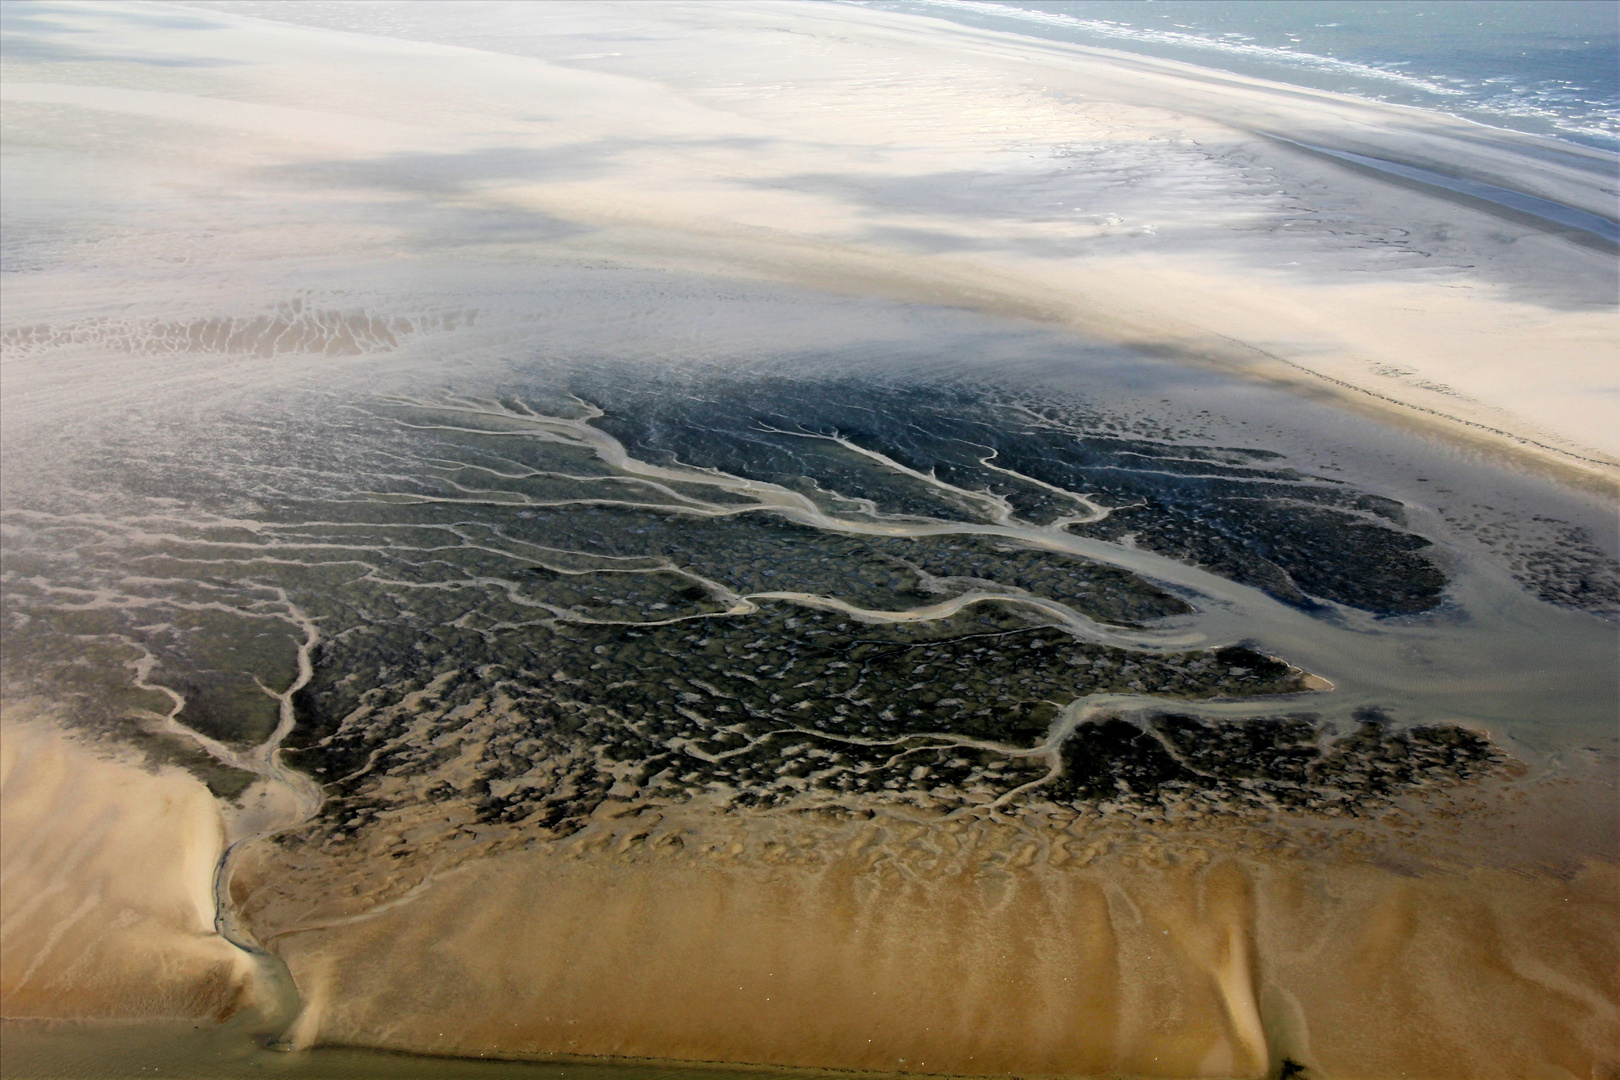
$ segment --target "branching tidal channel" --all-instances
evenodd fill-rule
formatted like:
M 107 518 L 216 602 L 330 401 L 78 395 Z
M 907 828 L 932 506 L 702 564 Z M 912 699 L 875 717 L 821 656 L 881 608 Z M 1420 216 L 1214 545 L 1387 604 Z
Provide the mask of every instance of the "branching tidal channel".
M 1375 619 L 1434 608 L 1448 582 L 1394 501 L 1292 470 L 1266 450 L 1212 446 L 979 387 L 842 388 L 733 379 L 632 390 L 605 379 L 517 395 L 376 400 L 265 441 L 255 459 L 173 457 L 116 465 L 134 508 L 36 502 L 7 508 L 7 685 L 77 702 L 78 717 L 191 770 L 240 811 L 216 884 L 221 933 L 271 962 L 232 910 L 231 862 L 246 844 L 262 842 L 438 867 L 452 850 L 557 840 L 578 830 L 606 804 L 703 804 L 715 812 L 1012 817 L 1036 811 L 1132 816 L 1146 822 L 1221 815 L 1365 815 L 1416 789 L 1461 784 L 1507 760 L 1483 735 L 1454 724 L 1394 725 L 1374 709 L 1334 709 L 1327 682 L 1220 630 L 1243 620 Z

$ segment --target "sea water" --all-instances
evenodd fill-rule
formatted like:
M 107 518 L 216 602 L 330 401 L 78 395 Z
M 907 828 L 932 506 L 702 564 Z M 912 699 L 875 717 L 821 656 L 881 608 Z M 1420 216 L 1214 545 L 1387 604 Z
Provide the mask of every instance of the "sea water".
M 857 0 L 868 6 L 935 17 L 998 31 L 1137 53 L 1259 78 L 1448 113 L 1489 125 L 1546 135 L 1604 148 L 1620 148 L 1620 7 L 1602 0 L 1455 0 L 1435 2 L 1373 0 L 877 0 Z

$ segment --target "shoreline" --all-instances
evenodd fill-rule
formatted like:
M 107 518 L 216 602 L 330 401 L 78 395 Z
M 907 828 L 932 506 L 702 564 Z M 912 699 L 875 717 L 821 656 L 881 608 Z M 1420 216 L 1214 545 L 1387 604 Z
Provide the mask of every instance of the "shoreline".
M 1310 79 L 1311 74 L 1320 78 L 1324 70 L 1355 71 L 1359 79 L 1388 80 L 1435 95 L 1436 85 L 1431 78 L 1400 70 L 1408 65 L 1381 66 L 1372 60 L 1347 61 L 1328 52 L 1318 53 L 1273 44 L 1256 47 L 1246 41 L 1234 49 L 1211 36 L 1210 27 L 1193 33 L 1189 39 L 1169 42 L 1162 28 L 1119 26 L 1072 16 L 981 5 L 977 16 L 997 16 L 1025 24 L 1017 31 L 943 14 L 940 9 L 975 7 L 948 0 L 927 0 L 910 12 L 972 28 L 1185 65 L 1378 103 L 1442 114 L 1459 121 L 1499 130 L 1556 140 L 1605 152 L 1620 151 L 1620 134 L 1600 129 L 1569 128 L 1553 120 L 1538 130 L 1506 123 L 1509 113 L 1481 110 L 1485 115 L 1466 115 L 1446 107 L 1443 96 L 1423 104 L 1412 101 L 1391 101 L 1356 89 L 1332 88 Z M 1069 24 L 1071 33 L 1078 27 L 1083 37 L 1077 40 L 1031 28 L 1029 24 Z M 1232 52 L 1248 57 L 1248 63 L 1234 62 Z M 1166 46 L 1183 54 L 1180 58 L 1164 53 Z

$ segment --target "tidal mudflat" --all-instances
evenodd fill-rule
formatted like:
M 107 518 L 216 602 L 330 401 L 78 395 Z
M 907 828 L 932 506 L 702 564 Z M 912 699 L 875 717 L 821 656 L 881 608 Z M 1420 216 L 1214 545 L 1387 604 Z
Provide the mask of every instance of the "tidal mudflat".
M 1074 53 L 1028 56 L 995 36 L 831 4 L 648 10 L 566 5 L 491 9 L 518 34 L 495 48 L 459 15 L 382 4 L 354 26 L 321 6 L 115 7 L 8 7 L 26 49 L 7 68 L 7 301 L 4 325 L 5 855 L 3 995 L 9 1076 L 121 1072 L 395 1075 L 439 1054 L 466 1070 L 678 1076 L 681 1067 L 1076 1076 L 1572 1076 L 1615 1068 L 1617 674 L 1614 464 L 1596 395 L 1614 252 L 1595 240 L 1337 167 L 1271 138 L 1278 124 L 1316 146 L 1349 115 L 1380 120 L 1385 155 L 1419 137 L 1391 111 Z M 706 49 L 783 40 L 782 72 L 824 72 L 853 124 L 836 150 L 806 87 L 688 86 L 673 32 L 702 24 Z M 1508 138 L 1494 150 L 1427 119 L 1500 181 L 1586 207 L 1590 155 Z M 914 106 L 888 114 L 846 81 L 936 50 L 939 85 L 884 82 Z M 1167 216 L 1147 232 L 1054 218 L 1040 193 Z M 966 77 L 1000 110 L 988 143 L 940 95 Z M 111 139 L 131 164 L 120 179 L 55 170 L 104 156 Z M 1087 122 L 1089 149 L 1037 141 Z M 1356 324 L 1401 292 L 1381 329 Z M 1021 81 L 1071 79 L 1035 98 Z

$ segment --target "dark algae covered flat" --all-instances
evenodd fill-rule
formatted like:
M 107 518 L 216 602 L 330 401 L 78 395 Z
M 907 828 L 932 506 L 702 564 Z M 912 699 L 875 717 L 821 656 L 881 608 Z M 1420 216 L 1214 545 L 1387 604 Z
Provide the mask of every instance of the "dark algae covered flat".
M 495 399 L 373 402 L 364 421 L 389 440 L 356 466 L 369 491 L 286 495 L 250 526 L 178 533 L 138 560 L 148 587 L 194 596 L 182 621 L 153 626 L 118 606 L 77 615 L 71 627 L 145 652 L 147 692 L 179 695 L 175 721 L 212 738 L 258 743 L 275 724 L 276 700 L 255 685 L 255 657 L 282 654 L 291 667 L 298 638 L 251 615 L 284 603 L 320 629 L 283 746 L 286 761 L 323 785 L 318 817 L 286 839 L 357 836 L 421 805 L 465 804 L 471 822 L 557 836 L 580 828 L 605 800 L 704 800 L 719 806 L 859 810 L 900 803 L 947 814 L 1127 800 L 1171 814 L 1195 795 L 1230 809 L 1348 810 L 1419 787 L 1459 782 L 1500 763 L 1504 755 L 1462 728 L 1385 732 L 1371 721 L 1345 733 L 1267 697 L 1308 694 L 1307 673 L 1244 645 L 1178 647 L 1177 619 L 1196 611 L 1197 596 L 1072 550 L 1071 536 L 1122 539 L 1312 609 L 1333 602 L 1383 615 L 1433 607 L 1446 581 L 1394 501 L 1291 469 L 1272 452 L 1182 443 L 1085 411 L 951 381 L 900 386 L 717 376 L 700 383 L 618 379 L 606 368 L 587 381 Z M 249 571 L 248 585 L 186 581 L 197 565 L 219 559 Z M 266 713 L 253 730 L 220 730 L 224 693 L 247 697 L 235 723 Z M 1436 740 L 1467 752 L 1389 770 Z M 216 596 L 253 596 L 233 627 Z M 1193 702 L 1226 702 L 1220 715 L 1185 715 Z M 48 613 L 21 640 L 55 625 Z

